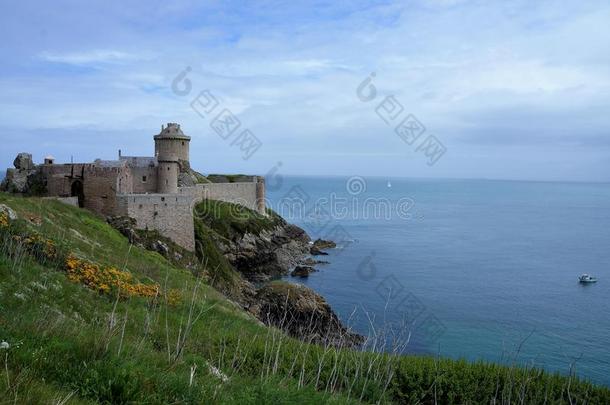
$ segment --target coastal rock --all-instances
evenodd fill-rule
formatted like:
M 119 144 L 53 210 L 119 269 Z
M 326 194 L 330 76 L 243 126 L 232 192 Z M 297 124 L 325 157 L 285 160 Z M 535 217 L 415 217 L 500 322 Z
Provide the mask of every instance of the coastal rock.
M 332 241 L 320 239 L 316 239 L 311 245 L 309 249 L 310 250 L 310 254 L 315 256 L 320 255 L 329 255 L 323 250 L 328 249 L 336 248 L 336 243 Z
M 356 347 L 364 341 L 363 337 L 345 328 L 324 298 L 305 286 L 280 282 L 273 282 L 258 290 L 255 297 L 256 306 L 249 309 L 267 326 L 274 326 L 280 328 L 293 337 L 327 346 L 344 347 Z
M 336 248 L 336 243 L 332 241 L 320 239 L 316 239 L 313 243 L 313 246 L 321 250 Z
M 314 256 L 323 255 L 328 255 L 328 253 L 321 250 L 315 246 L 312 245 L 309 250 L 310 254 Z
M 270 279 L 285 275 L 293 268 L 293 276 L 304 278 L 316 270 L 311 266 L 304 265 L 304 261 L 314 264 L 319 262 L 310 256 L 310 251 L 314 244 L 304 230 L 297 226 L 290 224 L 273 212 L 266 218 L 260 218 L 257 214 L 245 212 L 241 219 L 219 214 L 230 209 L 221 202 L 207 202 L 197 207 L 198 213 L 195 231 L 198 238 L 198 252 L 202 258 L 211 257 L 218 269 L 223 269 L 211 278 L 216 281 L 214 287 L 253 315 L 264 324 L 278 327 L 295 338 L 327 345 L 352 347 L 362 343 L 362 337 L 347 330 L 341 323 L 324 298 L 307 288 L 280 282 L 268 283 Z M 331 247 L 332 243 L 318 241 L 318 246 Z M 217 254 L 227 261 L 217 259 Z
M 305 278 L 309 276 L 312 273 L 317 271 L 316 269 L 310 266 L 296 266 L 294 270 L 290 273 L 292 277 L 298 277 Z
M 309 237 L 304 230 L 294 225 L 283 223 L 270 231 L 263 231 L 258 234 L 247 233 L 233 241 L 226 240 L 218 241 L 219 247 L 229 262 L 248 280 L 258 282 L 268 280 L 275 277 L 288 274 L 289 270 L 299 264 L 309 252 Z
M 299 262 L 299 265 L 310 266 L 314 266 L 318 264 L 329 264 L 329 262 L 327 261 L 321 260 L 317 260 L 313 258 L 309 257 L 307 257 Z

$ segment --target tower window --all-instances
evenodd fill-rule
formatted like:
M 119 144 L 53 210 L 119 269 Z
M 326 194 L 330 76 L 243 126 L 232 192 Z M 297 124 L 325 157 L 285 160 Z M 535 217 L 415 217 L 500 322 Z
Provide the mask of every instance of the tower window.
M 185 141 L 182 141 L 182 145 L 183 147 L 185 143 L 183 142 Z
M 170 171 L 170 167 L 168 167 L 167 170 Z
M 168 185 L 168 181 L 166 178 L 165 183 L 167 185 Z
M 142 176 L 142 182 L 145 182 L 143 183 L 147 182 L 147 176 Z

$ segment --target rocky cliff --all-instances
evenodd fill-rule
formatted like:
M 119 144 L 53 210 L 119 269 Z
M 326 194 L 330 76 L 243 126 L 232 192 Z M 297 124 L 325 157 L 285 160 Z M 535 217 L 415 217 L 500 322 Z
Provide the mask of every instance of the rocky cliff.
M 300 273 L 300 278 L 309 275 L 318 261 L 310 256 L 335 246 L 333 242 L 317 240 L 313 242 L 304 230 L 287 222 L 270 210 L 266 218 L 242 206 L 217 201 L 205 200 L 196 207 L 195 224 L 198 255 L 211 271 L 210 277 L 214 285 L 268 325 L 278 327 L 295 337 L 325 345 L 342 346 L 355 346 L 363 339 L 345 328 L 324 298 L 307 287 L 279 281 L 268 282 L 288 274 L 296 268 L 308 268 L 307 275 Z

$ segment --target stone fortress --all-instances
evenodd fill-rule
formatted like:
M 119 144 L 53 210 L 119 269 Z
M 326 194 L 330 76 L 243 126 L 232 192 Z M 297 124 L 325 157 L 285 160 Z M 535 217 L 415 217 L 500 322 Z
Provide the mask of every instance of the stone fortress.
M 203 176 L 190 168 L 189 147 L 191 138 L 183 133 L 178 123 L 168 123 L 154 139 L 155 147 L 154 157 L 123 156 L 119 150 L 118 160 L 105 160 L 97 159 L 91 163 L 71 163 L 57 164 L 51 156 L 47 156 L 42 165 L 33 165 L 30 154 L 20 153 L 15 161 L 15 169 L 8 169 L 1 189 L 16 192 L 24 192 L 36 184 L 37 194 L 64 199 L 104 216 L 128 216 L 136 220 L 136 226 L 140 229 L 156 230 L 188 250 L 195 250 L 193 212 L 195 204 L 204 199 L 212 199 L 239 204 L 265 215 L 265 193 L 264 178 L 257 176 L 240 176 L 233 182 L 211 183 Z

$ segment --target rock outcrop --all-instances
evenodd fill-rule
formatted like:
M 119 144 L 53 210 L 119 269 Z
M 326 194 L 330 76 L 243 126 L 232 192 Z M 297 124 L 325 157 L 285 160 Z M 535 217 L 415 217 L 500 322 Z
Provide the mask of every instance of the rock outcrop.
M 305 231 L 297 226 L 287 223 L 280 218 L 276 227 L 269 231 L 263 231 L 258 234 L 248 233 L 231 241 L 221 237 L 216 239 L 224 255 L 231 264 L 247 281 L 241 284 L 241 295 L 237 300 L 260 320 L 267 325 L 277 327 L 294 337 L 319 344 L 340 347 L 353 347 L 362 343 L 363 338 L 345 328 L 324 298 L 305 286 L 283 282 L 268 282 L 269 280 L 289 273 L 296 277 L 307 277 L 316 270 L 311 266 L 304 265 L 304 263 L 320 262 L 309 257 L 311 247 L 315 246 Z M 334 245 L 331 241 L 317 241 L 320 248 L 328 248 Z M 255 283 L 267 282 L 257 290 Z
M 329 262 L 328 261 L 320 260 L 315 259 L 311 257 L 307 257 L 305 258 L 299 262 L 300 265 L 307 266 L 314 266 L 318 264 L 329 264 Z
M 301 285 L 282 282 L 274 282 L 266 285 L 257 291 L 254 302 L 256 302 L 247 309 L 267 325 L 277 327 L 285 331 L 291 336 L 323 345 L 328 345 L 338 347 L 351 347 L 358 346 L 364 341 L 363 337 L 351 331 L 343 325 L 324 298 L 310 289 Z
M 228 239 L 221 239 L 217 240 L 220 250 L 234 268 L 250 281 L 259 282 L 285 275 L 308 255 L 310 238 L 302 228 L 283 222 L 271 230 L 263 230 L 259 234 L 247 233 L 232 240 Z
M 314 268 L 315 267 L 298 265 L 294 269 L 290 274 L 292 275 L 290 276 L 297 277 L 306 278 L 312 273 L 318 271 Z
M 4 191 L 30 195 L 42 195 L 46 192 L 44 182 L 42 178 L 40 168 L 33 163 L 32 155 L 28 153 L 19 153 L 13 162 L 14 168 L 7 169 L 6 176 L 0 184 L 0 191 Z
M 208 183 L 210 182 L 204 175 L 194 170 L 186 165 L 187 162 L 180 166 L 181 170 L 178 175 L 178 187 L 191 187 L 197 184 Z
M 334 248 L 336 248 L 336 242 L 320 239 L 316 239 L 311 245 L 309 249 L 310 254 L 314 256 L 324 255 L 328 255 L 329 254 L 323 250 Z
M 40 168 L 33 163 L 31 154 L 22 152 L 23 153 L 18 154 L 13 163 L 15 167 L 14 169 L 7 169 L 6 176 L 0 185 L 0 191 L 7 191 L 13 193 L 40 195 L 44 193 L 44 185 L 41 178 Z
M 18 154 L 13 163 L 15 168 L 18 170 L 33 170 L 35 167 L 32 159 L 32 155 L 28 153 L 23 153 L 23 152 Z
M 321 250 L 336 248 L 336 243 L 333 241 L 326 240 L 320 239 L 316 239 L 313 243 L 313 247 L 314 247 Z

